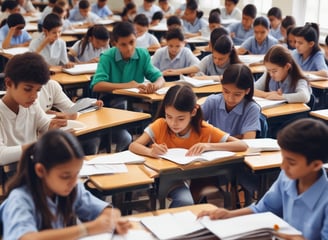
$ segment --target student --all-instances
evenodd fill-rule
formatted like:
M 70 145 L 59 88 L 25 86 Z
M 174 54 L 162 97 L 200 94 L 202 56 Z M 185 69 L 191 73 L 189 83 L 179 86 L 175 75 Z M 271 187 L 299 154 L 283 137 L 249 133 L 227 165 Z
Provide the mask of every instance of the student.
M 179 28 L 182 32 L 183 30 L 182 23 L 179 17 L 178 17 L 174 15 L 167 18 L 166 24 L 167 24 L 168 31 L 175 28 Z
M 134 18 L 135 17 L 137 12 L 137 8 L 134 2 L 133 2 L 126 4 L 126 5 L 123 9 L 122 13 L 121 14 L 122 21 L 126 21 L 133 22 Z
M 62 3 L 64 4 L 58 4 L 61 2 L 57 0 L 57 2 L 53 8 L 52 13 L 58 15 L 61 19 L 63 23 L 62 28 L 62 32 L 66 31 L 67 30 L 74 29 L 73 25 L 66 17 L 68 13 L 68 4 L 63 2 Z
M 206 31 L 208 27 L 208 23 L 202 18 L 203 14 L 203 12 L 198 10 L 198 5 L 196 1 L 194 0 L 190 0 L 187 4 L 184 12 L 183 19 L 183 27 L 185 35 L 185 37 L 193 37 L 200 36 L 202 31 Z
M 36 10 L 31 1 L 32 0 L 16 0 L 19 5 L 20 11 L 20 13 L 24 16 L 31 16 L 34 12 L 35 14 Z
M 184 12 L 186 8 L 186 6 L 190 0 L 186 0 L 185 3 L 182 4 L 176 9 L 175 14 L 177 16 L 183 16 Z M 199 4 L 199 0 L 196 0 L 196 3 Z
M 66 45 L 65 41 L 59 38 L 61 33 L 62 27 L 62 22 L 59 16 L 55 14 L 51 13 L 52 14 L 48 14 L 43 23 L 43 32 L 36 38 L 32 40 L 29 47 L 31 51 L 41 54 L 45 59 L 47 63 L 51 66 L 62 66 L 68 68 L 73 66 L 74 64 L 68 60 Z
M 317 24 L 313 23 L 309 23 L 305 25 L 305 26 L 295 33 L 296 47 L 295 51 L 293 49 L 292 55 L 296 62 L 301 68 L 304 71 L 324 77 L 328 77 L 328 68 L 325 62 L 324 53 L 322 52 L 318 42 L 319 33 L 319 29 Z
M 280 11 L 282 10 L 277 7 L 273 7 L 268 11 L 267 16 L 270 22 L 270 35 L 278 40 L 284 39 L 283 38 L 283 36 L 281 32 L 282 12 Z
M 53 8 L 55 5 L 57 0 L 48 0 L 48 4 L 44 9 L 41 14 L 41 17 L 39 21 L 38 20 L 38 25 L 39 23 L 42 30 L 42 25 L 45 17 L 49 14 L 52 13 Z
M 129 150 L 135 153 L 152 157 L 158 157 L 166 152 L 168 148 L 184 148 L 189 149 L 187 155 L 197 155 L 205 151 L 214 150 L 244 151 L 247 147 L 242 142 L 207 123 L 202 118 L 202 111 L 196 102 L 197 98 L 193 91 L 189 86 L 183 85 L 175 85 L 169 89 L 164 98 L 157 118 L 154 122 L 147 127 L 142 135 L 130 145 Z M 170 207 L 175 207 L 193 204 L 193 200 L 188 187 L 184 183 L 172 189 L 168 196 L 173 199 Z
M 230 19 L 241 20 L 242 18 L 242 14 L 240 10 L 240 9 L 237 8 L 237 3 L 238 5 L 239 0 L 225 0 L 225 7 L 221 9 L 221 18 L 224 19 Z
M 91 12 L 95 13 L 97 15 L 101 18 L 107 18 L 113 15 L 113 13 L 109 8 L 107 4 L 107 0 L 97 0 L 97 2 L 92 4 L 91 7 Z
M 27 47 L 32 39 L 28 32 L 24 29 L 25 25 L 25 21 L 23 16 L 19 13 L 14 13 L 10 15 L 9 16 L 7 20 L 7 24 L 0 28 L 0 46 L 4 49 L 12 48 L 13 47 Z
M 209 29 L 209 33 L 213 31 L 215 28 L 224 27 L 221 25 L 221 21 L 220 14 L 216 12 L 213 12 L 213 13 L 209 15 L 208 24 Z M 202 35 L 204 35 L 203 33 Z
M 95 25 L 90 27 L 85 35 L 82 40 L 77 41 L 69 50 L 69 56 L 73 58 L 77 63 L 91 63 L 98 62 L 100 54 L 109 48 L 109 33 L 107 29 L 102 25 Z
M 255 83 L 255 96 L 261 97 L 273 100 L 281 100 L 285 99 L 290 103 L 296 102 L 300 102 L 305 103 L 309 102 L 311 95 L 311 89 L 306 78 L 303 74 L 300 68 L 292 57 L 290 53 L 287 49 L 282 46 L 277 45 L 272 47 L 267 53 L 264 58 L 264 63 L 267 69 L 267 70 Z
M 90 11 L 91 8 L 88 0 L 80 0 L 78 4 L 78 8 L 74 8 L 70 10 L 68 19 L 73 23 L 83 23 L 83 25 L 87 25 L 86 26 L 94 24 L 99 20 L 100 20 L 100 17 L 94 13 Z
M 176 28 L 176 29 L 169 30 L 166 34 L 166 40 L 167 46 L 161 48 L 157 50 L 152 57 L 152 61 L 153 65 L 163 72 L 167 69 L 185 68 L 186 67 L 199 64 L 198 58 L 192 53 L 190 49 L 185 47 L 184 37 L 180 29 Z
M 0 99 L 0 153 L 1 165 L 8 164 L 19 160 L 23 150 L 32 142 L 36 141 L 38 136 L 50 129 L 66 126 L 67 121 L 63 119 L 49 119 L 44 112 L 36 102 L 37 94 L 41 87 L 50 79 L 48 66 L 42 57 L 35 53 L 27 53 L 16 55 L 7 62 L 5 69 L 5 78 L 6 94 Z
M 138 14 L 134 19 L 133 23 L 136 31 L 137 40 L 136 41 L 136 47 L 141 48 L 143 48 L 155 50 L 159 48 L 160 48 L 160 46 L 159 42 L 155 36 L 148 32 L 149 26 L 149 22 L 147 17 L 143 14 Z
M 6 24 L 6 20 L 10 14 L 15 13 L 20 13 L 20 9 L 17 2 L 14 0 L 7 0 L 3 1 L 1 6 L 0 21 L 0 27 L 1 27 Z
M 66 239 L 79 239 L 91 235 L 109 232 L 116 230 L 120 234 L 125 234 L 131 225 L 127 220 L 120 219 L 120 211 L 112 207 L 107 203 L 97 198 L 85 189 L 83 183 L 78 183 L 79 172 L 82 166 L 84 158 L 84 153 L 76 138 L 70 133 L 58 130 L 48 132 L 40 138 L 38 142 L 31 144 L 24 152 L 18 168 L 18 172 L 13 178 L 8 187 L 9 196 L 2 204 L 0 210 L 2 221 L 6 223 L 4 226 L 4 233 L 3 237 L 6 239 L 53 239 L 57 238 Z M 82 222 L 77 225 L 77 218 Z
M 227 29 L 230 33 L 230 35 L 235 45 L 241 45 L 245 40 L 254 35 L 253 26 L 254 19 L 256 18 L 257 13 L 257 9 L 255 5 L 251 4 L 248 4 L 243 8 L 242 13 L 242 18 L 241 22 L 237 23 L 233 23 L 228 26 Z
M 253 101 L 254 85 L 253 75 L 252 74 L 248 67 L 242 64 L 231 64 L 226 70 L 221 81 L 223 91 L 222 94 L 214 94 L 209 96 L 201 107 L 204 115 L 204 120 L 216 127 L 217 127 L 235 137 L 240 139 L 255 138 L 257 131 L 260 131 L 260 124 L 259 120 L 260 116 L 260 106 Z
M 302 27 L 291 27 L 287 29 L 287 48 L 290 50 L 294 50 L 296 47 L 296 40 L 295 38 L 296 34 Z
M 173 15 L 174 15 L 175 11 L 175 10 L 169 2 L 168 0 L 159 0 L 158 2 L 159 6 L 164 14 L 164 17 L 167 18 Z
M 161 8 L 153 3 L 155 3 L 155 0 L 143 0 L 143 4 L 137 8 L 137 14 L 143 14 L 147 17 L 149 22 L 151 22 L 151 19 L 155 12 L 161 11 Z
M 211 211 L 204 211 L 199 214 L 198 218 L 207 215 L 212 219 L 223 219 L 255 213 L 270 211 L 282 218 L 292 226 L 303 233 L 304 238 L 294 236 L 280 235 L 281 239 L 306 239 L 311 240 L 322 239 L 326 239 L 328 235 L 328 225 L 327 221 L 328 205 L 328 181 L 326 171 L 322 165 L 328 161 L 328 152 L 326 151 L 328 138 L 328 128 L 326 124 L 318 120 L 308 118 L 298 120 L 285 127 L 278 135 L 278 143 L 281 147 L 282 161 L 281 168 L 282 170 L 278 178 L 259 202 L 246 208 L 235 210 L 226 210 L 221 208 Z
M 280 39 L 280 42 L 286 43 L 287 41 L 287 32 L 288 28 L 294 28 L 296 24 L 295 18 L 292 16 L 285 16 L 287 17 L 283 18 L 282 23 L 281 21 L 280 31 L 282 35 L 282 39 Z
M 157 25 L 163 20 L 164 16 L 163 12 L 161 11 L 157 11 L 159 12 L 155 12 L 152 17 L 151 20 L 151 21 L 149 25 L 151 26 L 155 26 Z
M 274 45 L 278 43 L 278 40 L 269 35 L 269 24 L 268 20 L 264 17 L 257 17 L 254 22 L 253 26 L 254 32 L 254 36 L 251 37 L 244 41 L 238 50 L 238 54 L 247 54 L 245 53 L 254 54 L 264 54 Z
M 236 63 L 240 63 L 239 59 L 230 37 L 226 35 L 222 35 L 221 37 L 217 39 L 212 49 L 212 54 L 209 55 L 203 58 L 198 65 L 194 65 L 186 68 L 178 69 L 169 69 L 162 73 L 165 75 L 170 74 L 170 75 L 191 74 L 199 73 L 200 76 L 194 76 L 195 78 L 202 79 L 213 79 L 219 81 L 221 80 L 223 73 L 229 65 Z

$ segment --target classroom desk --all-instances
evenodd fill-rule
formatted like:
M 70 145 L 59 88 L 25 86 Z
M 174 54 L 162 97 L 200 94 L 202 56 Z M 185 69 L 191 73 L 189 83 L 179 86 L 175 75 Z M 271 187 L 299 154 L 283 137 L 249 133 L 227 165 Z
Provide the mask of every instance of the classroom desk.
M 312 111 L 310 112 L 310 116 L 323 120 L 326 122 L 328 122 L 328 109 L 321 109 L 323 110 Z
M 319 99 L 318 103 L 316 107 L 316 109 L 323 109 L 328 107 L 328 80 L 324 80 L 320 81 L 311 81 L 310 84 L 313 90 L 313 94 Z

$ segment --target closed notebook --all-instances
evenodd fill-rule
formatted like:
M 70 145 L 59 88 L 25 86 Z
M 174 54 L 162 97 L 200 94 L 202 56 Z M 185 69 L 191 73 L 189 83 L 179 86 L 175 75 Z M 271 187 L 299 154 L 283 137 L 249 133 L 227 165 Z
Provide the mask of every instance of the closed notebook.
M 239 55 L 240 60 L 245 64 L 249 66 L 252 66 L 263 65 L 264 55 Z
M 77 64 L 73 66 L 75 67 L 69 68 L 63 68 L 62 71 L 69 74 L 74 75 L 86 74 L 95 73 L 97 68 L 97 63 L 89 63 L 87 64 Z
M 164 155 L 160 155 L 160 157 L 182 165 L 187 164 L 198 161 L 211 161 L 228 157 L 234 156 L 235 154 L 234 152 L 226 151 L 211 151 L 203 152 L 202 154 L 194 156 L 185 156 L 188 151 L 187 149 L 179 148 L 170 148 Z
M 281 105 L 287 102 L 286 100 L 270 100 L 263 98 L 257 97 L 253 97 L 253 99 L 257 102 L 255 103 L 259 104 L 262 109 L 270 108 L 276 106 Z
M 253 153 L 267 151 L 279 151 L 280 149 L 276 139 L 268 138 L 258 138 L 256 139 L 245 139 L 241 140 L 244 141 L 248 146 L 247 152 L 249 153 Z
M 193 78 L 182 75 L 180 76 L 180 80 L 177 81 L 177 83 L 181 83 L 189 85 L 192 87 L 200 87 L 214 85 L 221 84 L 217 81 L 212 79 L 200 80 Z

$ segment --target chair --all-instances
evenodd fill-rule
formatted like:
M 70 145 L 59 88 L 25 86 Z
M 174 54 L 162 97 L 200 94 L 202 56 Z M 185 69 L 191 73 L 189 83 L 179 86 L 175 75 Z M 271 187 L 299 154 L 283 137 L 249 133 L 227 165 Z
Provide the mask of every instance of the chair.
M 314 94 L 312 93 L 310 97 L 310 99 L 308 103 L 307 104 L 310 108 L 311 111 L 316 110 L 316 105 L 318 101 L 318 100 Z
M 268 135 L 268 125 L 266 117 L 262 114 L 260 114 L 260 127 L 261 127 L 260 131 L 257 131 L 256 136 L 256 138 L 266 138 Z

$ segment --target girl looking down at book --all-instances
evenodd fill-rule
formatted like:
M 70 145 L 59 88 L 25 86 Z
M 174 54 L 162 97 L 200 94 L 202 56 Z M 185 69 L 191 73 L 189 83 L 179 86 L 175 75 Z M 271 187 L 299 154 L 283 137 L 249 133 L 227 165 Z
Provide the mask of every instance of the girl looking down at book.
M 156 120 L 146 128 L 143 134 L 136 140 L 130 144 L 129 150 L 137 154 L 154 157 L 158 157 L 167 152 L 168 148 L 184 148 L 189 149 L 186 156 L 198 155 L 206 151 L 215 150 L 242 151 L 246 150 L 247 145 L 239 140 L 205 122 L 203 119 L 201 108 L 196 103 L 197 97 L 189 86 L 181 85 L 175 85 L 169 89 L 164 98 Z M 170 207 L 175 207 L 193 204 L 193 200 L 188 186 L 182 183 L 181 185 L 172 190 L 169 194 L 173 201 Z
M 300 68 L 294 60 L 291 55 L 289 51 L 285 48 L 277 45 L 272 47 L 267 53 L 264 58 L 264 63 L 266 67 L 267 71 L 255 82 L 255 89 L 254 96 L 260 97 L 272 100 L 285 100 L 290 103 L 300 102 L 305 103 L 309 102 L 311 95 L 311 89 L 306 78 L 303 74 Z

